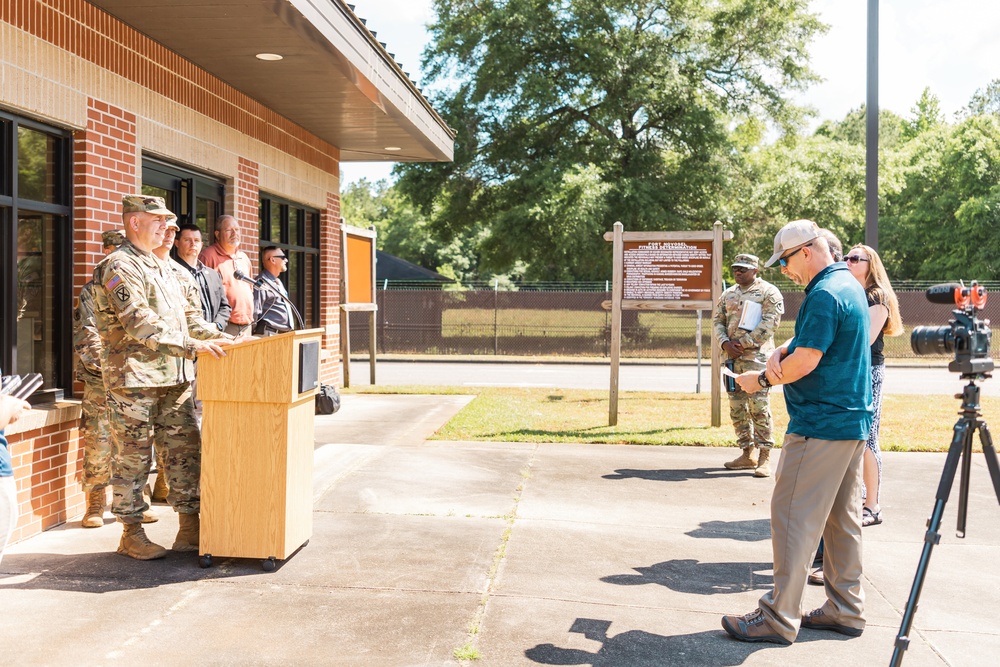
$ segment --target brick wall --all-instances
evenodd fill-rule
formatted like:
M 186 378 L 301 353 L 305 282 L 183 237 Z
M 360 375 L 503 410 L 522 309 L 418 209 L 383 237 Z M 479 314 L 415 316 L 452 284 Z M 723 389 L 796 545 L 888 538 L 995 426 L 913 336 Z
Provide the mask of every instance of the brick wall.
M 101 232 L 107 230 L 122 230 L 121 201 L 123 194 L 137 192 L 136 115 L 97 99 L 87 98 L 87 129 L 74 133 L 73 146 L 74 262 L 74 293 L 78 293 L 81 287 L 91 279 L 94 268 L 103 256 Z
M 63 413 L 60 418 L 77 417 L 8 436 L 15 474 L 18 496 L 19 520 L 12 537 L 12 543 L 27 538 L 82 514 L 85 508 L 85 498 L 80 485 L 82 473 L 82 446 L 79 436 L 79 407 L 69 407 L 58 411 Z
M 324 362 L 321 366 L 321 381 L 326 384 L 341 385 L 340 344 L 340 322 L 341 240 L 342 220 L 340 216 L 340 197 L 335 193 L 328 193 L 326 207 L 321 213 L 320 226 L 320 254 L 323 261 L 320 276 L 320 326 L 324 328 L 323 348 L 324 352 Z

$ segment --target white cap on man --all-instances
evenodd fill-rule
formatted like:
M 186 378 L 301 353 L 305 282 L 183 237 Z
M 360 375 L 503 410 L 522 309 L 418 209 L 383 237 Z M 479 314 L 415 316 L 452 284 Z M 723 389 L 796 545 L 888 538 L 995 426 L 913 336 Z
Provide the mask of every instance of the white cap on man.
M 774 239 L 774 253 L 764 265 L 769 267 L 779 260 L 782 255 L 794 248 L 805 244 L 821 235 L 818 225 L 810 220 L 802 219 L 787 223 L 776 235 Z

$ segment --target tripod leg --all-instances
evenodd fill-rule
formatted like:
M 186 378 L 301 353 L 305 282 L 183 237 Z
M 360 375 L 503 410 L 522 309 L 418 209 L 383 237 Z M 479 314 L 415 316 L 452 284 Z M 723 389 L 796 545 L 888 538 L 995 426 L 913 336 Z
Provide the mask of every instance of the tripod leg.
M 923 548 L 912 587 L 903 615 L 901 627 L 896 639 L 892 659 L 890 663 L 891 667 L 899 667 L 902 661 L 903 653 L 909 646 L 909 635 L 929 563 L 932 548 L 940 542 L 940 526 L 946 502 L 950 494 L 962 453 L 971 440 L 975 422 L 974 418 L 963 416 L 955 423 L 953 438 L 948 453 L 936 496 L 936 500 L 925 535 Z
M 996 452 L 994 448 L 992 438 L 987 425 L 985 422 L 981 422 L 979 427 L 980 431 L 980 439 L 990 475 L 998 501 L 1000 503 L 1000 466 Z
M 979 427 L 978 419 L 970 430 L 964 442 L 960 467 L 960 485 L 957 512 L 956 536 L 960 538 L 965 538 L 971 471 L 972 453 L 972 431 Z

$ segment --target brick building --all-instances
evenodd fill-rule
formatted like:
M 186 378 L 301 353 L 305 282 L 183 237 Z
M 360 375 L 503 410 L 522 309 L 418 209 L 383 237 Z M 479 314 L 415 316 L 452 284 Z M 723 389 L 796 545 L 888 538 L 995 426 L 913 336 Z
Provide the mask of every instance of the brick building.
M 71 324 L 75 298 L 101 256 L 101 231 L 121 228 L 121 195 L 138 191 L 163 196 L 182 222 L 197 223 L 211 243 L 215 222 L 223 213 L 237 216 L 243 227 L 242 248 L 256 261 L 259 247 L 277 244 L 290 258 L 287 287 L 308 325 L 324 329 L 321 380 L 332 385 L 340 382 L 340 253 L 339 166 L 342 161 L 446 161 L 452 158 L 454 134 L 349 5 L 339 0 L 221 0 L 200 4 L 177 0 L 0 0 L 0 355 L 3 372 L 41 372 L 46 381 L 36 409 L 8 430 L 17 481 L 21 518 L 12 540 L 20 540 L 82 514 L 84 499 L 79 486 L 81 468 L 79 386 L 74 387 Z

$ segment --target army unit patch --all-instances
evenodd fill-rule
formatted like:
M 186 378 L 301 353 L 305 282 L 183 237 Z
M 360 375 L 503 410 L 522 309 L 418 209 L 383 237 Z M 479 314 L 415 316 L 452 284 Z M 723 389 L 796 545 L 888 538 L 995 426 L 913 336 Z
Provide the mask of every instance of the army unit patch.
M 121 285 L 113 292 L 118 299 L 123 303 L 128 302 L 131 296 L 130 292 L 126 285 Z

